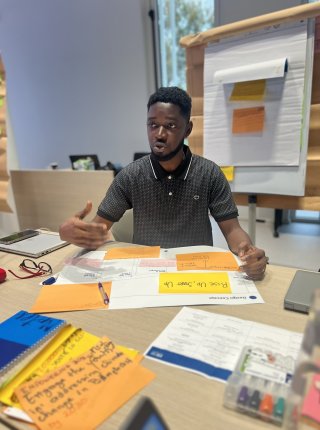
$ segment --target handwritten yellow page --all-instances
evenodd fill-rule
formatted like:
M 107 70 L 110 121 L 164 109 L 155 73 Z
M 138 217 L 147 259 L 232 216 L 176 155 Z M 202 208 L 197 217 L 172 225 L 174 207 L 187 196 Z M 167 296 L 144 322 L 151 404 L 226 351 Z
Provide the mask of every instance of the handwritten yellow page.
M 39 295 L 30 311 L 32 313 L 45 313 L 76 310 L 99 309 L 108 308 L 108 305 L 104 304 L 102 296 L 96 283 L 89 284 L 57 284 L 42 286 Z M 111 282 L 104 282 L 103 287 L 109 298 L 110 297 L 111 287 Z
M 265 114 L 265 110 L 263 106 L 258 106 L 258 107 L 235 109 L 233 112 L 232 134 L 238 134 L 258 132 L 262 132 L 264 127 Z
M 150 247 L 133 247 L 115 248 L 111 248 L 106 254 L 104 260 L 118 259 L 124 259 L 147 258 L 160 258 L 160 246 L 152 246 Z
M 113 343 L 107 338 L 103 338 L 100 342 L 90 349 L 90 351 L 71 361 L 44 376 L 25 383 L 17 389 L 15 393 L 24 410 L 41 430 L 50 430 L 54 429 L 65 430 L 75 429 L 88 430 L 94 429 L 155 377 L 151 371 L 142 367 L 137 361 L 133 361 L 117 349 Z
M 239 267 L 234 256 L 231 252 L 202 252 L 204 253 L 176 254 L 177 266 L 177 271 L 196 270 L 209 270 L 232 271 L 237 271 Z
M 239 82 L 234 84 L 233 90 L 229 100 L 231 101 L 254 100 L 263 100 L 265 93 L 266 83 L 266 79 L 250 81 L 243 82 Z
M 67 326 L 64 331 L 42 350 L 37 355 L 34 359 L 17 374 L 0 392 L 0 400 L 5 404 L 16 407 L 21 407 L 13 393 L 15 389 L 23 383 L 32 379 L 43 375 L 55 369 L 63 364 L 87 351 L 97 343 L 100 339 L 90 333 L 86 332 L 80 328 L 76 328 L 72 326 Z
M 232 293 L 228 274 L 223 272 L 216 272 L 214 273 L 160 273 L 159 278 L 159 293 L 166 294 L 228 294 Z

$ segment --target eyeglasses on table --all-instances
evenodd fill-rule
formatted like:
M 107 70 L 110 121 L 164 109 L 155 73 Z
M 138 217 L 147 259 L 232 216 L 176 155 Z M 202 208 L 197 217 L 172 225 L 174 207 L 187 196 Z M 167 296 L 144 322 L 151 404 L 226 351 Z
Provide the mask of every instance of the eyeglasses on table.
M 11 270 L 7 270 L 9 272 L 17 278 L 21 279 L 25 279 L 52 274 L 52 267 L 47 263 L 42 261 L 38 263 L 30 259 L 25 259 L 20 263 L 19 268 L 28 273 L 30 274 L 26 276 L 22 276 L 18 275 Z

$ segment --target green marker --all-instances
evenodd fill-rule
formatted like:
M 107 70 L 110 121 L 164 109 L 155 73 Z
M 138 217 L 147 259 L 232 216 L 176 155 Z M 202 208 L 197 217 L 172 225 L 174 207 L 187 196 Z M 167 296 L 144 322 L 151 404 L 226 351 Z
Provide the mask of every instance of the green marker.
M 284 415 L 285 405 L 285 400 L 283 397 L 279 397 L 276 403 L 275 404 L 273 411 L 273 415 L 278 418 L 280 418 L 282 419 Z

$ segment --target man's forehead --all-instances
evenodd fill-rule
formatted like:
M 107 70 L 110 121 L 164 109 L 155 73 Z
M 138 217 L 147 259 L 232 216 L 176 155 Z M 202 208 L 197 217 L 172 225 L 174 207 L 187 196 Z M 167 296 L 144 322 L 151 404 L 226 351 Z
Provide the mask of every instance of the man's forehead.
M 170 103 L 161 102 L 157 102 L 150 106 L 148 113 L 148 118 L 150 118 L 154 117 L 159 114 L 164 115 L 169 118 L 176 118 L 182 116 L 181 113 L 180 107 L 177 105 Z

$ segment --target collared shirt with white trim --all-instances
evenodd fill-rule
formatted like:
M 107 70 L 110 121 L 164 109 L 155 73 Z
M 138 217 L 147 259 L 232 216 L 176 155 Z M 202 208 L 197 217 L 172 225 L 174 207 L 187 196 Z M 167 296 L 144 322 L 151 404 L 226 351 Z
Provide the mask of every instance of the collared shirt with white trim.
M 217 222 L 238 217 L 238 211 L 233 199 L 229 184 L 221 170 L 215 163 L 197 155 L 192 154 L 187 146 L 185 159 L 175 172 L 165 172 L 160 165 L 148 155 L 131 163 L 119 172 L 112 183 L 98 209 L 97 214 L 101 217 L 116 223 L 122 216 L 126 210 L 133 208 L 134 228 L 133 243 L 148 245 L 159 245 L 164 248 L 199 245 L 213 245 L 212 230 L 209 215 L 209 211 Z

